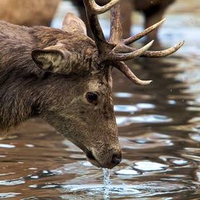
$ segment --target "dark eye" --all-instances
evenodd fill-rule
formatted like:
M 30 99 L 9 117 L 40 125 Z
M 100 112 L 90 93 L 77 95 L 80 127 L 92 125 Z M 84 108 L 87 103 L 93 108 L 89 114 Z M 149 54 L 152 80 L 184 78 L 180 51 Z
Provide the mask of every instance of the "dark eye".
M 86 98 L 89 103 L 94 103 L 92 104 L 96 105 L 98 100 L 98 96 L 97 93 L 91 92 L 87 92 L 86 94 Z

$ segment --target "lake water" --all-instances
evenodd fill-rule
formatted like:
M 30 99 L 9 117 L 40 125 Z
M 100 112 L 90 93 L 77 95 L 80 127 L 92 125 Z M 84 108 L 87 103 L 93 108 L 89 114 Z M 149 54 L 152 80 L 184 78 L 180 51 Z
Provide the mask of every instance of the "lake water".
M 200 43 L 200 23 L 198 14 L 189 9 L 181 13 L 177 4 L 168 11 L 166 22 L 160 31 L 159 36 L 163 46 L 169 47 L 185 39 L 185 45 L 175 54 L 167 58 L 157 59 L 136 59 L 129 65 L 138 77 L 153 80 L 151 85 L 142 87 L 132 84 L 120 73 L 114 70 L 114 98 L 120 141 L 123 151 L 123 158 L 122 163 L 110 171 L 110 183 L 104 179 L 102 170 L 91 165 L 80 150 L 56 132 L 47 124 L 39 119 L 31 119 L 13 131 L 5 138 L 0 140 L 0 199 L 47 200 L 57 200 L 68 199 L 72 200 L 91 199 L 102 199 L 106 200 L 113 199 L 142 199 L 147 200 L 200 199 L 200 168 L 199 164 L 200 160 Z M 132 32 L 136 32 L 142 29 L 141 24 L 136 24 Z M 54 25 L 59 23 L 59 18 L 55 18 Z M 174 10 L 180 11 L 175 14 Z

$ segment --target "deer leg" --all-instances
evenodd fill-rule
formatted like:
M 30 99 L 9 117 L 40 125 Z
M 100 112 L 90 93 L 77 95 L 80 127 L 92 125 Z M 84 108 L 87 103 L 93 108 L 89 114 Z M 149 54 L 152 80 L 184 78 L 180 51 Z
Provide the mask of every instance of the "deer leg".
M 87 20 L 87 18 L 84 6 L 78 6 L 77 8 L 81 19 L 85 22 L 87 29 L 87 35 L 92 38 L 92 34 L 89 24 Z
M 159 9 L 153 8 L 152 9 L 144 12 L 145 18 L 145 25 L 144 23 L 145 28 L 147 28 L 154 24 L 162 19 L 165 11 L 165 9 L 163 8 Z M 146 40 L 146 42 L 148 42 L 152 40 L 154 40 L 154 47 L 159 47 L 160 45 L 158 37 L 158 29 L 155 29 L 155 30 L 148 34 Z
M 132 1 L 133 0 L 127 0 L 125 1 L 121 2 L 121 6 L 122 20 L 123 34 L 123 38 L 127 38 L 130 37 L 131 33 L 132 19 L 131 21 L 132 15 L 132 13 L 134 9 L 134 5 Z

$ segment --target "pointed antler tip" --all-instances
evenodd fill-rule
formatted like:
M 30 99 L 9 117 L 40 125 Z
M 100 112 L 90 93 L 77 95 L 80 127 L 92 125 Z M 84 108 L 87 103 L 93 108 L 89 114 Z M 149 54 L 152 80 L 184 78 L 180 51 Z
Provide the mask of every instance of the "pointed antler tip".
M 137 77 L 133 78 L 134 79 L 130 78 L 131 81 L 137 85 L 142 86 L 146 86 L 152 83 L 154 81 L 150 80 L 142 80 Z
M 147 44 L 152 45 L 154 42 L 154 40 L 152 40 Z
M 153 45 L 154 41 L 153 39 L 152 41 L 151 41 L 141 48 L 142 49 L 147 50 Z
M 160 21 L 162 22 L 166 21 L 166 18 L 164 18 Z
M 177 45 L 182 46 L 183 46 L 185 42 L 185 40 L 182 41 L 178 43 L 180 44 Z
M 179 49 L 184 45 L 185 41 L 184 40 L 178 43 L 178 44 L 174 46 L 174 50 L 176 50 L 174 52 L 178 50 Z
M 138 84 L 138 85 L 145 86 L 150 84 L 154 81 L 150 80 L 141 80 Z
M 103 6 L 99 6 L 98 3 L 97 5 L 95 1 L 92 2 L 93 7 L 93 11 L 97 14 L 101 14 L 104 13 L 109 10 L 115 5 L 121 1 L 119 0 L 113 0 L 109 2 Z

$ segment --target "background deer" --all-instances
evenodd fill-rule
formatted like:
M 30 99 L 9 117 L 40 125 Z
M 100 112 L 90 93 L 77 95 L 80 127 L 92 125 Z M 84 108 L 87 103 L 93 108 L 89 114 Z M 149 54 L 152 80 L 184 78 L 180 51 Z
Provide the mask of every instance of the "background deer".
M 122 21 L 123 21 L 122 26 L 124 31 L 123 32 L 123 37 L 125 38 L 130 36 L 131 34 L 131 26 L 134 24 L 132 18 L 132 13 L 135 9 L 143 13 L 145 19 L 144 20 L 144 27 L 147 28 L 163 18 L 164 13 L 168 6 L 174 2 L 176 0 L 127 0 L 123 0 L 125 1 L 121 1 L 121 5 Z M 81 19 L 82 19 L 86 22 L 87 22 L 86 15 L 84 7 L 83 2 L 82 0 L 72 0 L 72 2 L 77 8 L 80 14 Z M 157 31 L 158 29 L 155 30 L 147 35 L 147 41 L 151 41 L 152 39 L 157 40 L 158 40 L 157 35 Z M 110 1 L 111 0 L 98 0 L 96 1 L 100 6 L 104 5 Z M 89 35 L 91 35 L 91 32 L 89 32 Z
M 13 25 L 0 20 L 0 45 L 1 49 L 0 56 L 0 130 L 7 130 L 34 116 L 38 116 L 44 119 L 68 139 L 83 150 L 90 162 L 98 167 L 104 167 L 111 168 L 120 163 L 121 159 L 121 148 L 118 139 L 118 131 L 113 107 L 112 92 L 112 83 L 111 68 L 118 68 L 122 73 L 134 83 L 140 85 L 146 85 L 150 83 L 150 80 L 143 81 L 136 77 L 123 61 L 134 59 L 139 56 L 150 57 L 159 57 L 166 56 L 176 51 L 182 44 L 182 43 L 163 51 L 147 51 L 152 44 L 152 41 L 140 49 L 134 49 L 128 45 L 152 31 L 160 25 L 163 21 L 156 24 L 141 33 L 126 39 L 122 40 L 122 30 L 120 20 L 120 9 L 119 0 L 113 0 L 101 7 L 96 4 L 94 0 L 84 0 L 89 23 L 94 36 L 94 40 L 87 36 L 85 24 L 77 17 L 71 13 L 67 14 L 63 22 L 62 30 L 47 27 L 37 26 L 30 28 L 22 26 Z M 111 9 L 111 34 L 110 39 L 106 41 L 98 21 L 97 15 Z
M 1 0 L 0 3 L 0 19 L 4 20 L 8 22 L 20 25 L 24 25 L 28 26 L 39 25 L 50 26 L 52 20 L 54 16 L 58 6 L 60 2 L 60 0 L 36 0 L 32 1 L 22 0 Z

